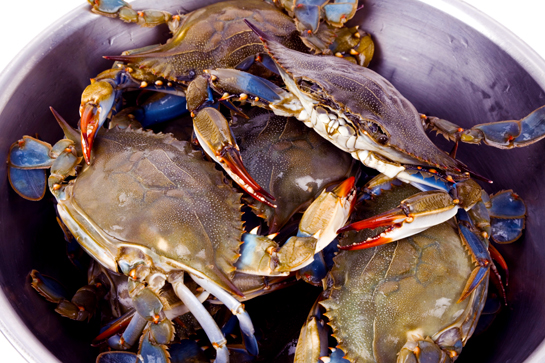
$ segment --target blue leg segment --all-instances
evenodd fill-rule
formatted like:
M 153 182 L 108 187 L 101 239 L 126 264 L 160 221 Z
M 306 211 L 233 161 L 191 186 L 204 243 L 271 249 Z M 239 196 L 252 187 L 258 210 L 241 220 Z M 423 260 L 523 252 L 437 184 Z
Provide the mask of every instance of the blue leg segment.
M 459 300 L 462 301 L 470 295 L 475 289 L 488 275 L 491 265 L 493 265 L 488 249 L 488 241 L 477 230 L 473 225 L 466 211 L 460 208 L 457 215 L 459 222 L 459 229 L 463 240 L 472 255 L 474 260 L 477 265 L 472 272 Z

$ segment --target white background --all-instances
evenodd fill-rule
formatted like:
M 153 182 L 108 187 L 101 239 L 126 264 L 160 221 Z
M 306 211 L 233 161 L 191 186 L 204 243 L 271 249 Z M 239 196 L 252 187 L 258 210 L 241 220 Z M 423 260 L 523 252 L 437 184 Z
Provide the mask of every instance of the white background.
M 3 0 L 1 8 L 2 18 L 0 25 L 0 73 L 11 60 L 28 43 L 59 18 L 82 4 L 86 0 L 59 0 L 49 1 L 39 0 L 9 1 Z M 465 0 L 509 29 L 545 58 L 545 48 L 544 33 L 541 26 L 545 5 L 542 1 L 536 0 L 471 0 Z M 0 362 L 26 363 L 25 361 L 4 337 L 0 333 Z M 36 316 L 36 324 L 40 324 L 40 318 Z

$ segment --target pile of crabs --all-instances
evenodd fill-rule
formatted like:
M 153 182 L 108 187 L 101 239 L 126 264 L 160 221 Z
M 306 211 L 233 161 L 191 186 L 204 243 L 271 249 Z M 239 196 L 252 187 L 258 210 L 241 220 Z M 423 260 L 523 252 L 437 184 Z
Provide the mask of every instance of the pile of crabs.
M 488 181 L 454 158 L 458 142 L 483 143 L 503 149 L 528 145 L 545 136 L 538 126 L 544 116 L 541 108 L 520 120 L 482 124 L 466 130 L 446 120 L 420 114 L 385 78 L 367 68 L 375 49 L 369 33 L 344 25 L 359 9 L 356 0 L 236 0 L 216 3 L 181 16 L 155 10 L 135 11 L 122 0 L 89 0 L 95 13 L 146 26 L 167 24 L 173 36 L 165 45 L 154 45 L 105 57 L 115 62 L 112 68 L 97 75 L 83 92 L 78 131 L 52 110 L 66 137 L 52 146 L 28 135 L 11 146 L 8 159 L 10 184 L 17 193 L 30 200 L 40 200 L 48 187 L 56 200 L 58 219 L 70 248 L 83 250 L 93 258 L 88 269 L 88 284 L 69 297 L 59 282 L 34 270 L 31 274 L 33 288 L 54 304 L 60 315 L 84 322 L 101 312 L 102 329 L 93 342 L 102 351 L 96 362 L 244 362 L 274 360 L 259 353 L 269 336 L 267 329 L 254 325 L 242 302 L 254 299 L 266 299 L 294 286 L 315 285 L 312 306 L 290 355 L 295 362 L 453 362 L 474 332 L 486 302 L 489 285 L 495 296 L 504 296 L 506 264 L 488 239 L 507 244 L 519 238 L 525 225 L 525 203 L 511 190 L 489 196 L 475 180 Z M 428 140 L 425 130 L 435 130 L 457 144 L 452 153 L 445 153 Z

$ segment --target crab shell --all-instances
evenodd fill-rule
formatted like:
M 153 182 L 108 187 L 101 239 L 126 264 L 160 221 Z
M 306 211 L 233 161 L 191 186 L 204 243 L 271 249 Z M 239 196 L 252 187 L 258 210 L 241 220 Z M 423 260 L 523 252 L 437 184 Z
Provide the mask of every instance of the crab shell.
M 273 208 L 250 200 L 250 204 L 258 208 L 258 214 L 264 213 L 270 228 L 269 233 L 277 233 L 295 213 L 308 207 L 321 190 L 330 184 L 348 178 L 356 161 L 347 154 L 343 152 L 295 119 L 276 116 L 270 111 L 258 108 L 252 108 L 247 114 L 251 119 L 234 116 L 231 128 L 241 150 L 241 154 L 250 175 L 271 194 L 275 196 L 277 208 Z
M 422 123 L 421 116 L 415 108 L 391 83 L 374 71 L 357 65 L 338 57 L 309 55 L 287 48 L 259 29 L 248 22 L 249 26 L 259 34 L 270 56 L 274 59 L 289 90 L 298 97 L 307 112 L 296 117 L 310 126 L 309 116 L 316 113 L 316 108 L 322 108 L 329 114 L 335 114 L 334 118 L 342 119 L 347 126 L 351 131 L 344 134 L 329 131 L 331 128 L 319 118 L 317 124 L 314 128 L 321 136 L 327 139 L 343 150 L 351 153 L 357 159 L 363 161 L 367 154 L 358 155 L 362 151 L 372 151 L 392 161 L 402 164 L 424 165 L 439 168 L 458 176 L 462 176 L 461 171 L 468 171 L 464 164 L 452 158 L 432 143 L 426 134 Z
M 486 278 L 467 299 L 457 303 L 473 268 L 473 263 L 458 233 L 457 226 L 450 221 L 433 227 L 422 233 L 400 241 L 369 249 L 342 252 L 335 259 L 335 265 L 330 274 L 329 299 L 321 303 L 327 310 L 327 314 L 339 345 L 351 362 L 381 363 L 397 361 L 397 356 L 403 347 L 414 346 L 416 342 L 430 338 L 439 344 L 454 337 L 458 343 L 444 350 L 454 360 L 473 332 L 485 302 L 488 283 Z M 385 192 L 375 201 L 371 201 L 373 209 L 386 210 L 406 195 L 414 194 L 414 188 L 404 185 L 393 192 Z M 362 233 L 350 232 L 339 242 L 344 245 L 362 237 Z M 368 234 L 376 232 L 366 230 Z
M 120 130 L 116 128 L 104 132 L 97 140 L 93 164 L 83 169 L 76 179 L 70 182 L 58 200 L 59 215 L 86 251 L 107 268 L 117 272 L 119 260 L 130 260 L 134 255 L 144 256 L 146 262 L 165 274 L 173 271 L 184 270 L 213 281 L 227 290 L 238 292 L 227 276 L 234 272 L 233 263 L 238 257 L 242 227 L 240 207 L 241 194 L 225 183 L 223 174 L 214 168 L 214 164 L 203 160 L 200 153 L 191 150 L 189 143 L 174 139 L 171 135 L 156 134 L 139 130 Z
M 283 13 L 274 6 L 261 0 L 235 0 L 216 3 L 194 11 L 183 18 L 183 22 L 167 43 L 142 54 L 122 56 L 107 57 L 111 59 L 130 63 L 143 70 L 172 81 L 188 81 L 200 74 L 206 69 L 223 68 L 232 68 L 248 58 L 264 52 L 263 46 L 260 40 L 245 24 L 242 20 L 249 19 L 257 24 L 275 39 L 290 48 L 297 49 L 303 51 L 307 49 L 301 40 L 292 18 Z

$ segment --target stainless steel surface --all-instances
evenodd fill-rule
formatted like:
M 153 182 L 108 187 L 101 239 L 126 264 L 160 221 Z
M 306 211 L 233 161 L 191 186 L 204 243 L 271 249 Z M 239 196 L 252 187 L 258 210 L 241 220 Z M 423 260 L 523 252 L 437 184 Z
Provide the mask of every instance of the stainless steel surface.
M 480 122 L 522 117 L 545 102 L 545 63 L 532 51 L 502 28 L 458 1 L 450 0 L 367 0 L 364 17 L 355 20 L 374 35 L 378 46 L 373 68 L 389 79 L 423 112 L 446 118 L 465 126 Z M 144 45 L 167 37 L 166 30 L 135 28 L 88 13 L 86 5 L 55 25 L 40 41 L 36 41 L 17 58 L 0 78 L 0 123 L 3 131 L 0 135 L 0 159 L 4 161 L 10 144 L 24 134 L 38 133 L 47 141 L 54 142 L 61 134 L 47 108 L 54 105 L 69 121 L 76 122 L 80 94 L 91 76 L 110 65 L 100 57 Z M 65 257 L 61 234 L 55 222 L 50 198 L 38 203 L 24 201 L 11 191 L 5 175 L 5 164 L 0 162 L 0 287 L 1 329 L 29 360 L 43 362 L 93 362 L 96 354 L 88 345 L 93 335 L 82 324 L 59 318 L 52 310 L 52 305 L 43 301 L 27 284 L 27 274 L 33 267 L 62 277 L 61 271 L 73 271 Z M 541 197 L 543 173 L 541 156 L 545 147 L 543 142 L 528 148 L 503 152 L 488 147 L 462 146 L 458 157 L 473 169 L 495 180 L 489 191 L 512 188 L 526 200 L 529 209 L 528 228 L 521 243 L 500 247 L 512 271 L 509 289 L 510 305 L 487 334 L 470 340 L 458 362 L 544 362 L 545 346 L 538 347 L 545 338 L 544 271 L 545 253 L 540 247 L 544 229 L 539 217 L 544 215 L 545 197 Z M 160 7 L 178 11 L 177 1 L 170 0 Z M 69 273 L 62 279 L 74 287 L 79 282 Z M 185 1 L 185 7 L 202 6 L 204 1 Z

